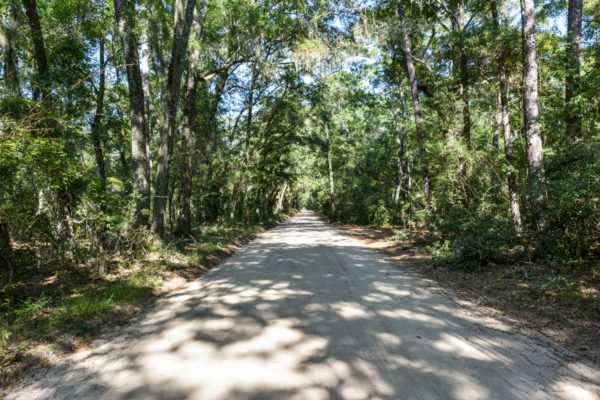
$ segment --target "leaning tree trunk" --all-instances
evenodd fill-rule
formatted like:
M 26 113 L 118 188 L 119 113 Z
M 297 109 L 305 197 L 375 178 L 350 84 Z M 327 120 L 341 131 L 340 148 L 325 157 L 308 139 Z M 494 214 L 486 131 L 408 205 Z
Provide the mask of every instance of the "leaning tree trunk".
M 168 185 L 170 160 L 172 156 L 176 124 L 176 118 L 180 92 L 181 80 L 183 69 L 183 61 L 187 47 L 191 25 L 193 18 L 196 0 L 176 0 L 175 5 L 175 13 L 173 43 L 166 84 L 166 96 L 160 133 L 160 140 L 158 153 L 156 183 L 155 188 L 155 201 L 153 211 L 153 230 L 159 237 L 164 237 L 165 232 L 164 217 L 169 189 Z
M 133 30 L 130 7 L 124 9 L 124 0 L 114 0 L 115 17 L 122 43 L 124 60 L 126 65 L 126 69 L 129 92 L 129 98 L 131 118 L 131 139 L 133 167 L 133 189 L 136 200 L 136 207 L 135 222 L 138 226 L 142 225 L 146 226 L 149 224 L 148 213 L 150 206 L 150 169 L 147 151 L 148 127 L 146 117 L 146 112 L 144 94 L 137 47 L 137 41 Z
M 530 197 L 532 216 L 535 231 L 539 232 L 543 226 L 542 215 L 542 208 L 545 200 L 544 185 L 544 176 L 541 131 L 539 116 L 538 93 L 538 72 L 535 12 L 534 0 L 521 0 L 522 29 L 523 43 L 523 112 L 525 133 L 527 142 L 527 151 Z
M 566 113 L 565 118 L 566 134 L 567 140 L 575 140 L 581 137 L 582 131 L 581 108 L 577 100 L 580 90 L 580 50 L 581 44 L 582 14 L 583 0 L 569 0 L 568 13 L 567 42 L 565 100 Z
M 515 135 L 510 126 L 510 120 L 509 101 L 508 97 L 509 91 L 509 83 L 506 70 L 505 49 L 505 42 L 501 39 L 498 61 L 498 79 L 500 88 L 499 91 L 499 106 L 500 110 L 499 121 L 503 135 L 504 143 L 504 152 L 506 163 L 509 165 L 510 169 L 507 175 L 507 182 L 511 214 L 512 219 L 516 232 L 520 234 L 522 231 L 522 224 L 520 208 L 520 201 L 517 189 L 517 183 L 515 170 L 513 166 L 513 143 L 515 139 Z M 497 4 L 499 0 L 495 0 L 491 3 L 492 9 L 492 15 L 497 36 L 500 37 L 500 24 Z
M 423 179 L 423 190 L 426 200 L 427 208 L 432 209 L 429 169 L 425 145 L 425 134 L 418 92 L 416 73 L 414 65 L 410 35 L 405 15 L 404 6 L 402 0 L 398 0 L 397 4 L 402 34 L 402 47 L 405 53 L 407 72 L 411 89 L 412 100 L 413 104 L 416 134 Z
M 284 185 L 277 198 L 276 204 L 274 210 L 274 214 L 278 214 L 284 210 L 284 206 L 285 198 L 289 186 L 287 182 L 285 182 Z

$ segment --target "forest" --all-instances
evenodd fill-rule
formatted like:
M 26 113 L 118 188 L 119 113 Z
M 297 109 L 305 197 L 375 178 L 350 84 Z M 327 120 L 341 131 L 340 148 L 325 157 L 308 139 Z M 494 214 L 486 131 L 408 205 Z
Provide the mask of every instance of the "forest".
M 121 312 L 123 303 L 137 308 L 173 270 L 196 268 L 229 251 L 230 246 L 306 207 L 332 222 L 393 229 L 397 242 L 419 243 L 439 267 L 479 273 L 489 267 L 500 269 L 512 263 L 536 263 L 551 272 L 558 289 L 584 300 L 571 304 L 600 319 L 600 2 L 595 0 L 343 0 L 1 0 L 0 69 L 0 368 L 13 360 L 31 343 L 58 341 L 56 333 L 87 334 Z M 576 282 L 560 277 L 577 270 Z

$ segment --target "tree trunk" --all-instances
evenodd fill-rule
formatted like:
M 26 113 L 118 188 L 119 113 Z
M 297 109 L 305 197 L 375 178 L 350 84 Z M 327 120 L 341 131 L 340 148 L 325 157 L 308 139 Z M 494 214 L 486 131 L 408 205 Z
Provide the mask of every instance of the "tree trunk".
M 106 193 L 106 171 L 101 137 L 104 130 L 103 122 L 104 116 L 104 103 L 106 84 L 106 77 L 105 70 L 106 66 L 105 59 L 105 39 L 102 35 L 99 39 L 99 82 L 96 94 L 96 108 L 94 118 L 91 127 L 91 134 L 96 160 L 100 192 Z M 105 221 L 100 221 L 100 226 L 99 236 L 101 247 L 105 250 L 108 244 L 107 227 Z M 105 199 L 101 197 L 99 207 L 104 214 L 107 210 L 107 205 Z
M 194 46 L 189 53 L 189 66 L 187 82 L 185 86 L 184 95 L 184 105 L 183 109 L 184 119 L 183 131 L 184 151 L 184 160 L 180 191 L 181 201 L 181 211 L 178 217 L 176 230 L 176 234 L 182 236 L 189 236 L 192 232 L 192 214 L 191 203 L 193 183 L 193 166 L 196 144 L 196 135 L 194 131 L 197 104 L 196 103 L 198 87 L 200 76 L 200 50 L 199 45 L 202 39 L 204 20 L 207 9 L 207 0 L 203 0 L 199 10 L 197 7 L 195 13 L 196 17 L 192 26 L 192 30 L 194 35 Z
M 216 86 L 215 92 L 211 106 L 211 111 L 208 123 L 209 135 L 212 142 L 212 150 L 213 152 L 218 148 L 219 142 L 217 134 L 218 134 L 217 118 L 219 107 L 226 85 L 227 81 L 229 77 L 229 71 L 227 68 L 223 73 L 218 76 Z
M 127 145 L 126 140 L 126 134 L 124 125 L 118 128 L 119 152 L 119 161 L 121 169 L 122 177 L 126 177 L 130 175 L 129 165 L 127 161 L 126 148 Z M 119 118 L 121 121 L 124 120 L 124 115 L 119 114 Z
M 504 152 L 506 163 L 509 165 L 510 169 L 507 175 L 507 182 L 511 214 L 513 224 L 517 233 L 521 235 L 522 229 L 522 224 L 520 208 L 520 201 L 517 189 L 517 183 L 515 171 L 513 164 L 513 143 L 515 139 L 515 135 L 510 126 L 509 96 L 509 82 L 507 76 L 505 58 L 505 44 L 503 40 L 500 44 L 498 63 L 499 96 L 500 118 L 500 125 L 504 142 Z M 500 38 L 500 23 L 497 4 L 499 0 L 495 0 L 491 3 L 492 9 L 492 15 L 497 38 Z
M 426 200 L 427 209 L 432 209 L 429 169 L 425 145 L 425 132 L 423 126 L 423 122 L 419 98 L 416 74 L 412 52 L 411 41 L 405 15 L 404 6 L 402 0 L 398 0 L 397 4 L 402 34 L 402 47 L 404 51 L 406 60 L 407 72 L 410 84 L 414 113 L 415 127 L 422 173 L 423 179 L 423 190 Z
M 569 0 L 568 13 L 567 43 L 565 99 L 566 114 L 565 123 L 567 140 L 575 140 L 581 138 L 582 133 L 581 108 L 578 103 L 577 98 L 580 92 L 580 50 L 581 44 L 582 14 L 583 0 Z
M 11 243 L 10 235 L 10 231 L 7 223 L 0 220 L 0 275 L 5 268 L 8 270 L 8 277 L 9 283 L 12 279 L 13 269 L 13 253 Z
M 494 127 L 492 139 L 492 146 L 496 152 L 499 150 L 499 136 L 502 130 L 502 125 L 501 98 L 500 89 L 495 94 L 495 106 L 494 119 L 493 124 L 494 122 Z
M 527 151 L 529 184 L 532 215 L 535 230 L 539 231 L 543 225 L 542 216 L 542 207 L 545 200 L 544 185 L 544 176 L 541 131 L 539 119 L 538 90 L 538 67 L 537 56 L 535 12 L 534 0 L 521 0 L 522 29 L 523 43 L 523 107 L 524 127 L 527 143 Z
M 250 154 L 250 140 L 253 135 L 252 127 L 253 117 L 254 95 L 255 88 L 258 75 L 258 71 L 257 62 L 252 63 L 251 71 L 250 86 L 249 85 L 247 100 L 246 99 L 247 107 L 246 127 L 245 148 L 244 147 L 246 162 L 249 162 Z
M 151 113 L 150 106 L 151 100 L 150 71 L 150 51 L 148 33 L 149 26 L 147 15 L 143 15 L 141 24 L 140 49 L 140 69 L 145 100 L 146 117 L 148 121 L 149 130 L 151 131 L 150 124 Z
M 394 193 L 393 201 L 396 206 L 400 203 L 400 195 L 402 191 L 403 177 L 403 167 L 405 155 L 405 147 L 404 142 L 399 129 L 397 129 L 396 136 L 396 142 L 398 146 L 397 154 L 396 171 L 396 183 Z
M 334 173 L 333 169 L 332 160 L 331 141 L 327 121 L 325 124 L 326 145 L 328 168 L 329 189 L 330 195 L 330 210 L 332 217 L 335 213 L 335 190 Z
M 175 9 L 173 44 L 169 66 L 166 87 L 166 96 L 162 124 L 160 132 L 160 140 L 158 154 L 155 193 L 155 200 L 153 212 L 153 230 L 158 236 L 165 237 L 164 217 L 167 197 L 169 192 L 168 184 L 170 160 L 172 156 L 173 144 L 175 133 L 177 112 L 183 68 L 183 61 L 188 44 L 189 34 L 195 8 L 196 0 L 176 0 Z
M 238 207 L 239 193 L 239 189 L 242 183 L 241 181 L 242 177 L 241 177 L 234 180 L 233 187 L 231 193 L 230 200 L 231 206 L 229 219 L 234 222 L 237 218 Z
M 146 143 L 146 152 L 150 170 L 151 172 L 153 167 L 150 146 L 150 140 L 151 132 L 153 131 L 152 120 L 151 93 L 152 95 L 150 80 L 150 52 L 148 30 L 150 29 L 150 25 L 148 21 L 148 9 L 149 5 L 146 5 L 142 12 L 141 21 L 140 52 L 140 68 L 144 97 L 145 112 L 148 132 Z
M 409 200 L 411 196 L 410 191 L 410 181 L 408 161 L 406 155 L 406 145 L 404 136 L 402 131 L 406 121 L 407 121 L 408 111 L 403 89 L 400 86 L 399 91 L 399 99 L 401 106 L 401 113 L 396 104 L 393 109 L 396 131 L 396 142 L 398 146 L 396 165 L 396 186 L 393 200 L 396 205 L 400 204 L 401 193 L 403 188 Z M 401 122 L 399 119 L 399 113 L 400 114 Z
M 141 45 L 141 55 L 140 66 L 142 81 L 142 85 L 144 94 L 145 116 L 147 124 L 148 133 L 146 143 L 146 157 L 148 160 L 150 170 L 152 170 L 152 160 L 150 146 L 150 137 L 152 130 L 152 117 L 150 104 L 151 102 L 151 90 L 149 76 L 149 70 L 148 49 L 147 45 Z M 142 34 L 142 40 L 146 40 L 144 38 L 145 34 Z
M 150 171 L 147 151 L 148 129 L 142 79 L 141 74 L 137 48 L 137 43 L 131 21 L 131 8 L 124 8 L 124 0 L 114 0 L 115 16 L 122 43 L 124 60 L 126 65 L 126 69 L 129 91 L 129 98 L 131 113 L 131 146 L 133 165 L 133 187 L 136 200 L 136 208 L 135 221 L 136 225 L 149 225 L 148 212 L 150 205 Z
M 126 133 L 124 127 L 125 116 L 122 109 L 118 108 L 116 111 L 118 118 L 120 122 L 117 132 L 117 136 L 119 144 L 119 161 L 121 169 L 121 176 L 125 177 L 129 176 L 129 165 L 127 161 L 126 146 L 127 146 L 126 137 Z M 115 71 L 116 78 L 116 82 L 120 85 L 121 81 L 121 74 L 118 68 Z M 115 51 L 114 48 L 110 50 L 114 54 Z
M 453 29 L 457 38 L 457 48 L 458 54 L 454 61 L 454 66 L 455 74 L 458 75 L 458 92 L 462 102 L 460 114 L 462 115 L 461 127 L 459 135 L 465 143 L 470 144 L 471 130 L 471 123 L 469 99 L 469 85 L 468 62 L 467 55 L 465 51 L 465 0 L 454 0 L 452 7 L 454 11 L 452 22 Z
M 401 162 L 403 186 L 410 204 L 409 207 L 409 214 L 412 207 L 412 183 L 409 159 L 406 155 L 406 145 L 403 136 L 400 144 L 402 153 L 403 153 Z M 403 88 L 400 91 L 400 98 L 402 106 L 402 117 L 405 122 L 408 118 L 408 109 Z
M 288 183 L 286 182 L 283 187 L 283 188 L 280 192 L 278 197 L 277 200 L 274 212 L 274 214 L 278 214 L 284 210 L 284 206 L 285 196 L 289 187 Z
M 5 32 L 4 65 L 4 79 L 6 88 L 9 94 L 15 97 L 20 96 L 20 88 L 17 67 L 18 60 L 17 57 L 16 44 L 18 25 L 18 6 L 15 2 L 15 0 L 11 0 L 9 4 L 10 10 L 10 16 L 7 24 L 4 28 Z
M 38 12 L 36 0 L 23 0 L 23 4 L 25 8 L 27 16 L 29 22 L 30 30 L 34 47 L 34 57 L 36 62 L 37 72 L 37 78 L 33 85 L 33 98 L 37 100 L 49 100 L 50 92 L 48 88 L 49 73 L 49 69 L 44 40 Z
M 37 72 L 37 76 L 33 84 L 32 93 L 34 99 L 44 102 L 49 109 L 53 108 L 51 101 L 52 95 L 50 89 L 50 72 L 42 30 L 36 0 L 23 0 L 23 4 L 25 8 L 28 20 L 34 49 L 34 56 Z M 73 249 L 72 235 L 73 231 L 72 221 L 70 217 L 72 199 L 68 191 L 66 182 L 59 187 L 53 189 L 57 202 L 56 208 L 57 212 L 56 218 L 60 234 L 68 241 Z M 61 133 L 57 128 L 56 120 L 49 118 L 45 118 L 44 122 L 45 128 L 52 132 L 54 136 L 59 137 Z
M 99 40 L 99 83 L 96 95 L 96 108 L 94 118 L 91 127 L 91 135 L 94 147 L 99 183 L 101 191 L 105 191 L 106 187 L 106 174 L 103 150 L 101 143 L 101 134 L 103 126 L 105 87 L 105 46 L 104 39 L 102 36 Z

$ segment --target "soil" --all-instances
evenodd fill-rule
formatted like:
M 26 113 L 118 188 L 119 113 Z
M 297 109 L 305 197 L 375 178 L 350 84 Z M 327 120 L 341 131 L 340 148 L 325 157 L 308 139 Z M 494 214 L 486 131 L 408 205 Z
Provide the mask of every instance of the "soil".
M 382 253 L 395 262 L 400 263 L 402 267 L 413 271 L 426 278 L 433 280 L 441 287 L 452 292 L 460 299 L 476 304 L 486 313 L 507 319 L 520 327 L 541 333 L 573 353 L 595 361 L 600 361 L 600 310 L 590 311 L 586 303 L 600 292 L 600 283 L 598 278 L 579 270 L 561 271 L 561 276 L 572 282 L 585 283 L 578 297 L 567 297 L 558 293 L 556 288 L 540 289 L 544 287 L 544 283 L 556 280 L 557 273 L 542 265 L 528 262 L 512 263 L 505 265 L 489 265 L 477 271 L 472 272 L 435 265 L 423 246 L 412 244 L 405 246 L 393 243 L 394 230 L 380 229 L 348 225 L 337 225 L 344 233 L 362 241 L 370 247 Z

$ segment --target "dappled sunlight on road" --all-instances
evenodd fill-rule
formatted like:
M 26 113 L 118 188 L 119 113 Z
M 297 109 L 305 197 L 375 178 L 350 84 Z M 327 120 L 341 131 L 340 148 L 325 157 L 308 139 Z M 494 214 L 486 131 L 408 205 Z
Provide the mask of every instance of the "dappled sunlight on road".
M 290 221 L 268 232 L 198 280 L 162 299 L 152 310 L 124 329 L 101 339 L 89 350 L 78 354 L 30 382 L 27 387 L 12 396 L 23 399 L 62 398 L 146 399 L 161 398 L 220 399 L 490 399 L 526 398 L 530 400 L 554 398 L 577 399 L 597 399 L 598 375 L 584 366 L 567 364 L 550 349 L 522 335 L 489 328 L 477 322 L 477 316 L 433 291 L 420 279 L 383 260 L 356 241 L 345 237 L 309 213 L 302 213 Z M 587 382 L 574 372 L 577 368 L 587 371 Z

